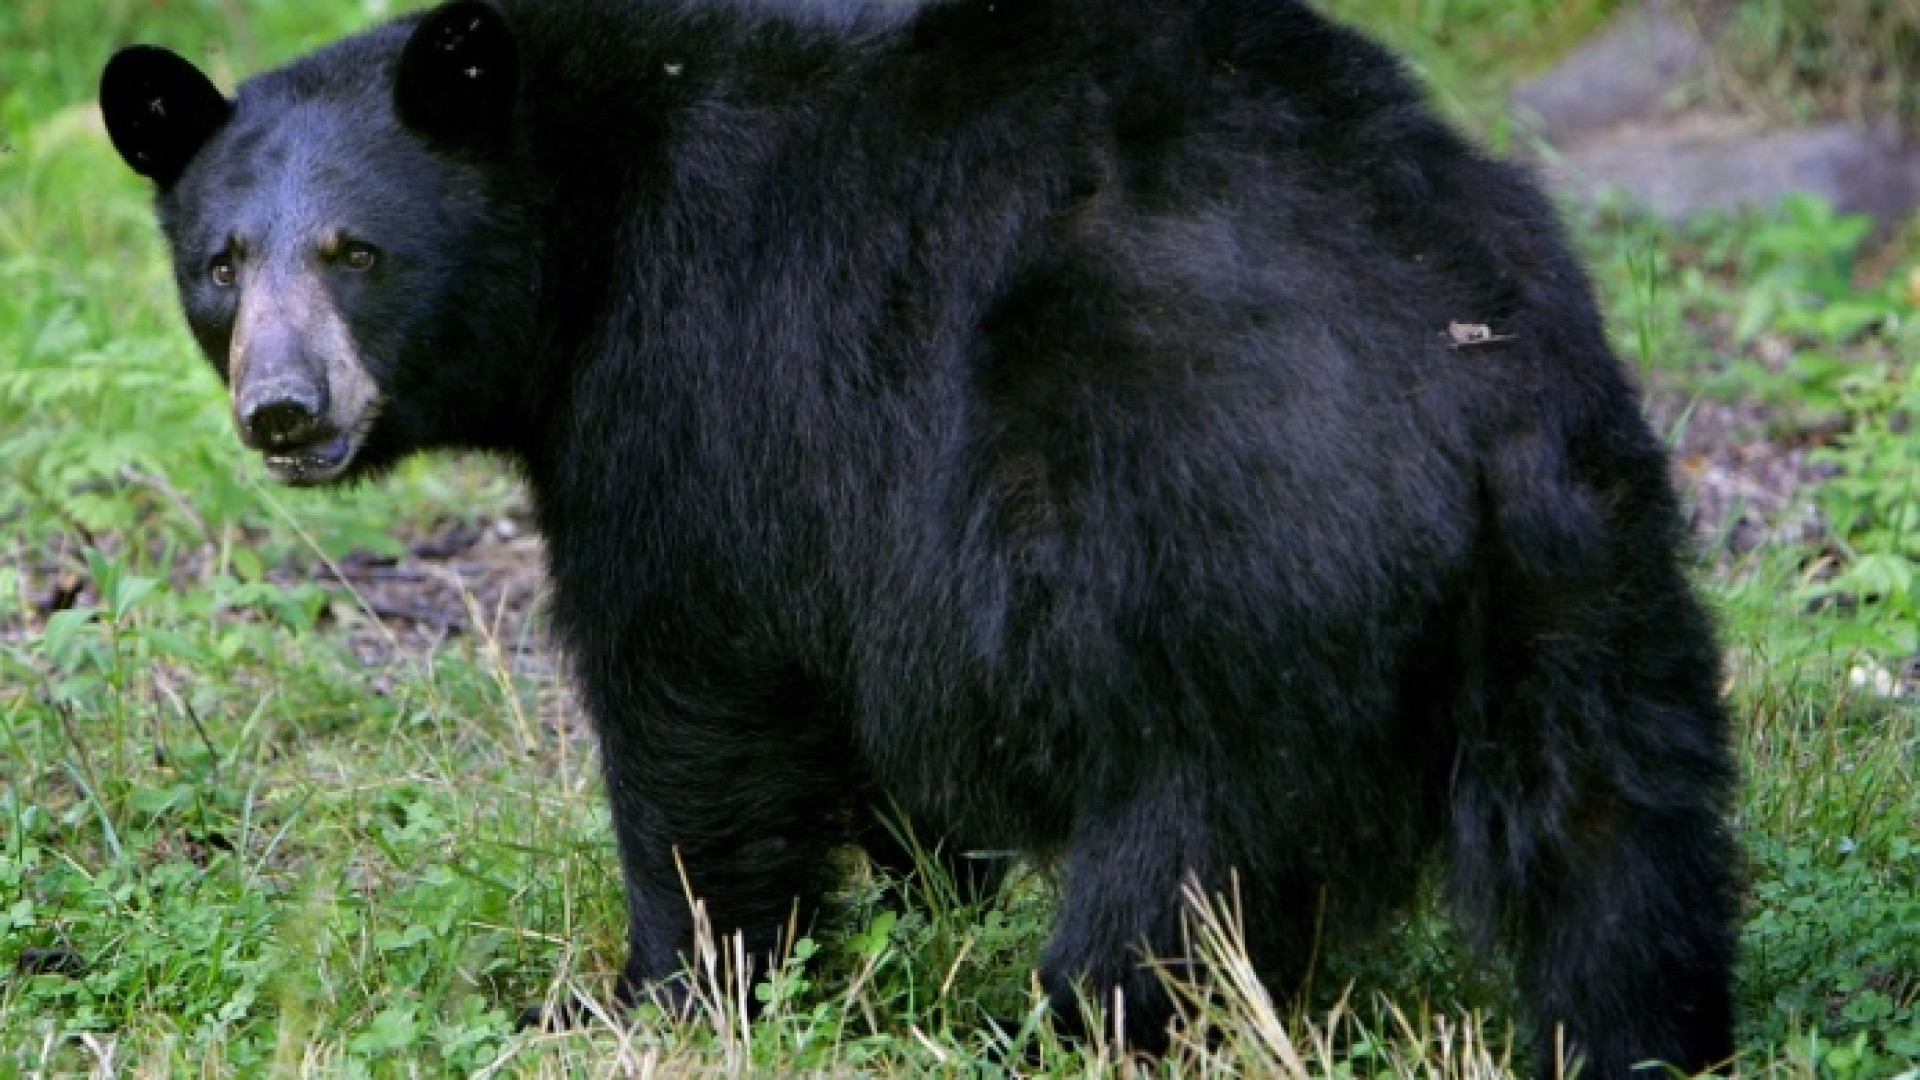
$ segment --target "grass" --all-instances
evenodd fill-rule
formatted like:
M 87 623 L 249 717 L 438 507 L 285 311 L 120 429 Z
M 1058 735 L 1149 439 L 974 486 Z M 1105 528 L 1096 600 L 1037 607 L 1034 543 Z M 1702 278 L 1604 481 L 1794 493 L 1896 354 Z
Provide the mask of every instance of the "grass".
M 294 493 L 265 486 L 227 431 L 214 382 L 183 332 L 142 186 L 113 159 L 88 103 L 99 64 L 114 43 L 160 39 L 238 71 L 277 61 L 379 14 L 380 4 L 298 5 L 262 0 L 14 0 L 0 15 L 0 464 L 0 1076 L 712 1076 L 749 1074 L 1000 1075 L 999 1057 L 1033 1055 L 1036 1077 L 1134 1075 L 1104 1047 L 1059 1047 L 1037 1021 L 1030 973 L 1052 900 L 1045 875 L 1027 875 L 987 910 L 966 909 L 934 883 L 877 879 L 859 867 L 824 925 L 800 929 L 785 966 L 752 987 L 729 976 L 726 941 L 705 941 L 699 1016 L 547 1035 L 514 1030 L 518 1005 L 571 993 L 602 1001 L 621 954 L 622 910 L 594 761 L 577 711 L 540 658 L 532 615 L 475 603 L 466 634 L 438 637 L 392 628 L 328 566 L 395 556 L 446 528 L 518 521 L 520 493 L 490 462 L 437 458 L 351 494 Z M 1920 1063 L 1920 718 L 1873 686 L 1915 655 L 1916 328 L 1912 246 L 1865 259 L 1858 224 L 1798 202 L 1776 212 L 1672 230 L 1603 211 L 1579 223 L 1623 347 L 1664 402 L 1749 401 L 1770 407 L 1779 436 L 1808 440 L 1834 474 L 1811 495 L 1834 526 L 1816 542 L 1704 553 L 1700 574 L 1726 629 L 1745 778 L 1736 826 L 1751 867 L 1740 986 L 1743 1075 L 1807 1079 L 1912 1076 Z M 1373 953 L 1328 961 L 1310 1005 L 1284 1012 L 1237 978 L 1232 921 L 1202 906 L 1195 928 L 1229 992 L 1193 1007 L 1201 1030 L 1156 1072 L 1194 1076 L 1506 1078 L 1514 1073 L 1499 978 L 1464 959 L 1444 921 L 1423 911 Z M 1396 35 L 1470 116 L 1502 76 L 1537 65 L 1606 5 L 1342 0 L 1341 11 Z M 743 994 L 768 1006 L 752 1024 L 738 1019 Z
M 1897 119 L 1910 125 L 1920 118 L 1920 88 L 1912 74 L 1920 65 L 1920 7 L 1909 0 L 1748 0 L 1732 7 L 1725 45 L 1727 88 L 1743 101 L 1778 115 L 1803 118 L 1817 115 Z
M 1623 6 L 1621 0 L 1323 0 L 1318 6 L 1331 15 L 1365 29 L 1398 50 L 1417 74 L 1430 86 L 1442 111 L 1477 128 L 1495 146 L 1503 149 L 1506 139 L 1504 94 L 1515 78 L 1537 73 L 1604 23 L 1608 16 Z

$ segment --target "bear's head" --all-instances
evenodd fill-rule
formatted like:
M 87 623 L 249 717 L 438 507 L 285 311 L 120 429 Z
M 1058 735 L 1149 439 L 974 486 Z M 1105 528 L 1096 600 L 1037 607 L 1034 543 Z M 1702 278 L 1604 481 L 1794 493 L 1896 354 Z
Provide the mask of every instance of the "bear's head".
M 191 62 L 163 48 L 133 45 L 114 55 L 103 72 L 99 102 L 112 143 L 129 166 L 152 181 L 186 317 L 206 356 L 228 387 L 237 432 L 283 482 L 318 484 L 369 474 L 415 450 L 444 446 L 508 448 L 524 407 L 527 375 L 513 355 L 537 285 L 537 260 L 509 180 L 518 94 L 517 48 L 507 17 L 486 3 L 458 0 L 419 17 L 399 20 L 246 82 L 230 101 Z

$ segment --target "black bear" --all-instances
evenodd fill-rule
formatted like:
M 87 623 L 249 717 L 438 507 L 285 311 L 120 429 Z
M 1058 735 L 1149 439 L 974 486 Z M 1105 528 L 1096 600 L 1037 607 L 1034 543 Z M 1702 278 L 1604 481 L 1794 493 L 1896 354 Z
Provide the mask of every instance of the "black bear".
M 309 485 L 361 478 L 428 447 L 492 449 L 524 469 L 548 545 L 554 623 L 597 729 L 631 917 L 623 994 L 670 993 L 692 932 L 679 866 L 716 921 L 761 952 L 832 884 L 830 849 L 867 834 L 866 807 L 888 801 L 949 848 L 1013 848 L 1058 860 L 1065 884 L 1041 979 L 1070 1026 L 1076 997 L 1124 1001 L 1125 1036 L 1147 1051 L 1163 1045 L 1172 1006 L 1147 958 L 1182 955 L 1182 882 L 1240 893 L 1253 957 L 1277 994 L 1295 990 L 1316 935 L 1377 926 L 1436 858 L 1457 916 L 1514 959 L 1543 1065 L 1562 1037 L 1603 1078 L 1655 1059 L 1698 1070 L 1730 1056 L 1735 857 L 1725 818 L 1733 776 L 1712 631 L 1678 564 L 1682 529 L 1666 464 L 1549 204 L 1516 169 L 1489 159 L 1436 120 L 1390 54 L 1293 0 L 937 0 L 917 6 L 681 0 L 459 0 L 354 36 L 223 95 L 185 59 L 153 46 L 124 49 L 105 68 L 100 101 L 114 146 L 154 187 L 188 322 L 229 392 L 238 433 L 280 480 Z

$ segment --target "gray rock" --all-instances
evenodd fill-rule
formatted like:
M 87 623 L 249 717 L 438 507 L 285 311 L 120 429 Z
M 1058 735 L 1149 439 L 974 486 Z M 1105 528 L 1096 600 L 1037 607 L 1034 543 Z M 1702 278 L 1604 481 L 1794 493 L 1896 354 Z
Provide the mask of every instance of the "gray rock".
M 1693 115 L 1642 125 L 1626 125 L 1581 137 L 1555 149 L 1545 169 L 1550 181 L 1577 195 L 1592 197 L 1607 191 L 1622 193 L 1665 220 L 1679 221 L 1706 210 L 1772 206 L 1788 193 L 1803 192 L 1821 196 L 1843 211 L 1868 213 L 1886 223 L 1901 220 L 1920 202 L 1920 148 L 1889 127 L 1873 129 L 1840 122 L 1805 128 L 1770 130 L 1753 121 L 1730 117 Z
M 1711 54 L 1711 35 L 1718 20 L 1715 5 L 1682 3 L 1675 0 L 1652 0 L 1622 15 L 1605 30 L 1547 72 L 1517 87 L 1510 99 L 1521 125 L 1552 142 L 1582 132 L 1652 115 L 1701 68 Z
M 1548 180 L 1574 195 L 1591 198 L 1603 192 L 1622 193 L 1664 219 L 1678 221 L 1707 210 L 1771 206 L 1789 192 L 1819 195 L 1843 211 L 1870 213 L 1886 228 L 1900 222 L 1920 204 L 1920 145 L 1891 125 L 1872 127 L 1842 122 L 1787 129 L 1772 128 L 1757 119 L 1671 110 L 1683 90 L 1712 75 L 1708 62 L 1729 0 L 1644 0 L 1547 73 L 1518 87 L 1509 99 L 1519 129 L 1534 134 Z

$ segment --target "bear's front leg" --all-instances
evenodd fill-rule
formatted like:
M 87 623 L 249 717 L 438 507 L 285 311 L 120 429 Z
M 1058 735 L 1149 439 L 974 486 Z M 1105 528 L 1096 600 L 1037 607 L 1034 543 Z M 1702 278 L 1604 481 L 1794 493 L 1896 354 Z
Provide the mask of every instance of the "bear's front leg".
M 1158 1054 L 1166 1050 L 1174 1007 L 1163 978 L 1192 979 L 1182 919 L 1187 908 L 1183 888 L 1190 880 L 1214 888 L 1206 816 L 1198 784 L 1166 777 L 1114 799 L 1093 800 L 1079 808 L 1067 855 L 1067 874 L 1058 921 L 1041 966 L 1041 981 L 1049 996 L 1056 1024 L 1072 1037 L 1095 1036 L 1085 1005 L 1097 1011 L 1106 1037 L 1121 1036 L 1129 1050 Z
M 689 898 L 703 903 L 716 941 L 742 935 L 749 963 L 765 965 L 781 946 L 781 936 L 797 914 L 803 928 L 830 879 L 831 849 L 847 840 L 851 798 L 856 790 L 852 750 L 816 695 L 800 679 L 751 672 L 723 677 L 709 673 L 670 686 L 659 680 L 629 690 L 586 682 L 602 749 L 603 765 L 629 909 L 629 949 L 619 993 L 628 1005 L 650 997 L 671 1009 L 686 1002 L 687 988 L 681 977 L 694 956 L 694 921 Z

